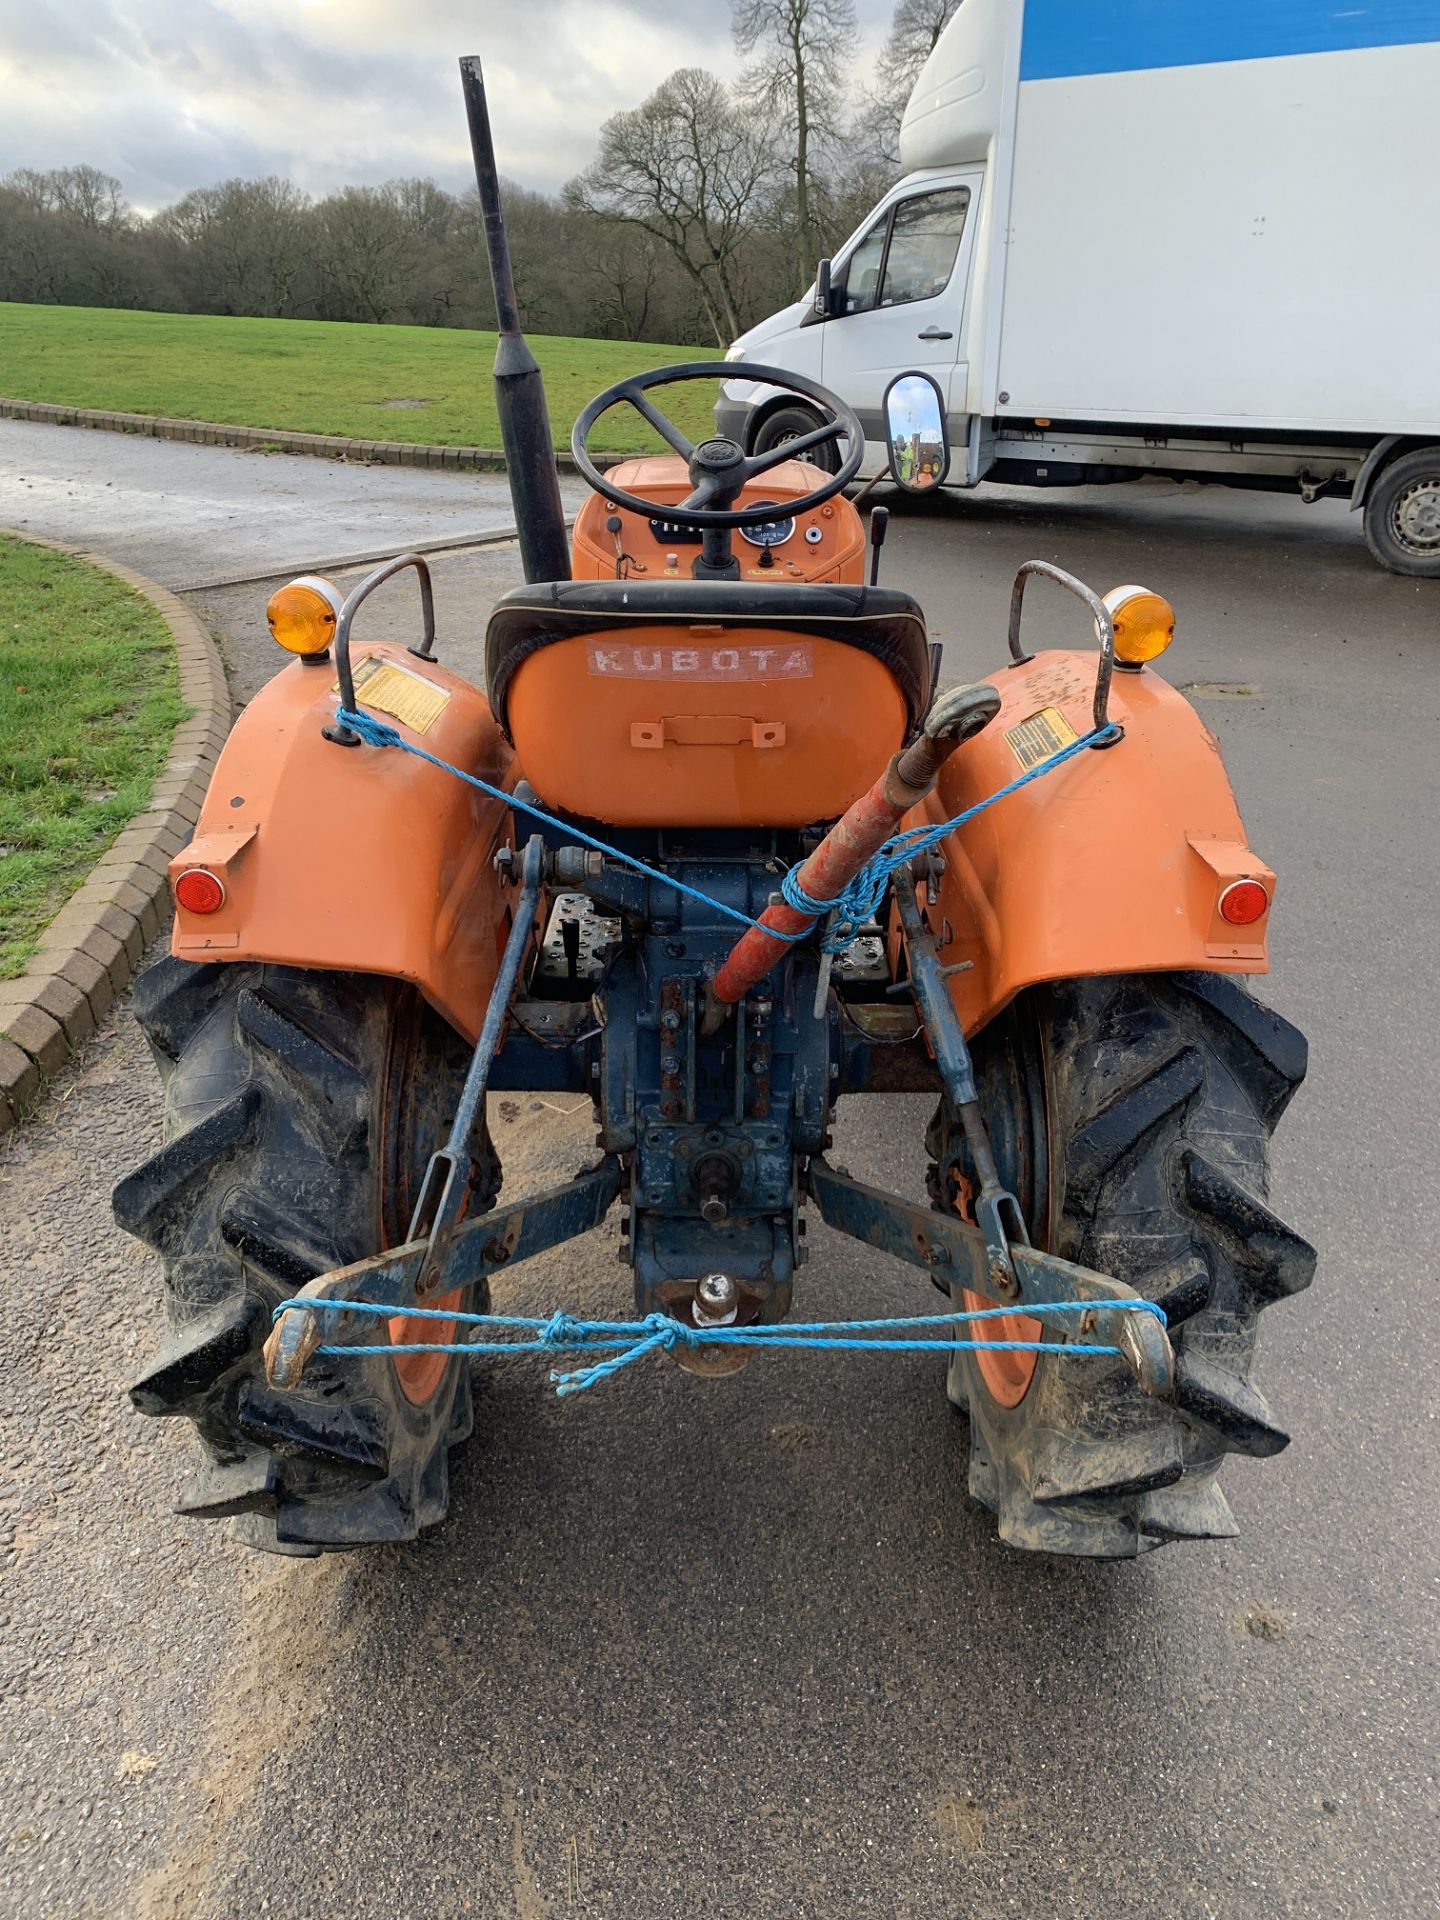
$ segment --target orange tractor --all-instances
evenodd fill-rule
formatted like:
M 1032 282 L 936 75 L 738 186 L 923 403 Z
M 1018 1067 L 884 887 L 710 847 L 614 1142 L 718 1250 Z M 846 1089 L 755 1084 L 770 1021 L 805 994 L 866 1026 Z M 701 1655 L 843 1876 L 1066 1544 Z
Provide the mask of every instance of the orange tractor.
M 233 1519 L 251 1544 L 298 1554 L 412 1537 L 447 1512 L 447 1449 L 469 1432 L 474 1358 L 518 1351 L 571 1357 L 570 1392 L 658 1351 L 696 1374 L 728 1375 L 762 1346 L 932 1348 L 970 1425 L 969 1488 L 1016 1547 L 1107 1557 L 1235 1531 L 1215 1474 L 1226 1452 L 1269 1456 L 1287 1443 L 1250 1374 L 1260 1310 L 1309 1282 L 1313 1252 L 1266 1207 L 1268 1137 L 1305 1071 L 1304 1039 L 1250 996 L 1240 976 L 1264 971 L 1274 876 L 1250 849 L 1213 740 L 1187 702 L 1148 666 L 1172 636 L 1165 601 L 1131 586 L 1101 598 L 1057 568 L 1030 562 L 1014 585 L 1008 661 L 985 683 L 944 691 L 919 604 L 875 582 L 884 511 L 865 525 L 845 492 L 865 451 L 859 420 L 817 384 L 760 367 L 750 377 L 799 391 L 824 422 L 803 439 L 754 457 L 721 436 L 693 445 L 651 397 L 667 384 L 715 376 L 712 363 L 668 368 L 608 388 L 575 423 L 573 457 L 592 488 L 567 541 L 538 372 L 519 333 L 478 64 L 462 63 L 500 318 L 496 379 L 527 584 L 500 600 L 487 627 L 485 693 L 438 661 L 426 563 L 407 554 L 341 596 L 321 579 L 294 581 L 271 600 L 271 630 L 294 658 L 246 708 L 224 749 L 192 842 L 175 859 L 172 951 L 141 979 L 137 1007 L 166 1086 L 165 1144 L 116 1190 L 116 1217 L 165 1258 L 169 1331 L 132 1396 L 143 1411 L 191 1418 L 201 1448 L 180 1512 Z M 949 1299 L 897 1322 L 796 1320 L 807 1206 L 832 1227 L 921 1270 Z M 491 1314 L 488 1279 L 593 1228 L 618 1206 L 635 1305 L 609 1321 Z M 596 1163 L 559 1187 L 503 1203 L 486 1095 L 516 1088 L 589 1094 L 597 1124 Z M 839 1098 L 931 1091 L 929 1204 L 863 1185 L 825 1156 Z M 354 639 L 355 618 L 376 587 L 403 569 L 419 577 L 423 628 L 413 647 Z M 1077 596 L 1081 645 L 1031 656 L 1022 645 L 1023 594 L 1037 573 Z M 586 448 L 599 416 L 619 402 L 635 407 L 673 451 L 600 471 Z M 895 427 L 947 452 L 938 392 L 912 374 L 888 402 Z M 802 459 L 813 442 L 845 449 L 833 475 Z

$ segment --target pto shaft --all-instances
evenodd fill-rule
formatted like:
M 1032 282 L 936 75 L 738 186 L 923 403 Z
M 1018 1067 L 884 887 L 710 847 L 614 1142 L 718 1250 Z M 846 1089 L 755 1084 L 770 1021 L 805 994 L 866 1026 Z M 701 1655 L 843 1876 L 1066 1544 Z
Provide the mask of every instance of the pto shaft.
M 999 710 L 1000 694 L 991 684 L 981 683 L 952 690 L 934 703 L 921 736 L 895 756 L 872 788 L 852 805 L 800 867 L 795 879 L 809 898 L 835 899 L 895 832 L 904 816 L 929 794 L 947 757 L 965 740 L 977 734 Z M 809 930 L 816 918 L 781 901 L 768 905 L 757 924 L 741 937 L 707 988 L 704 1031 L 715 1032 L 732 1006 L 776 966 L 795 937 Z

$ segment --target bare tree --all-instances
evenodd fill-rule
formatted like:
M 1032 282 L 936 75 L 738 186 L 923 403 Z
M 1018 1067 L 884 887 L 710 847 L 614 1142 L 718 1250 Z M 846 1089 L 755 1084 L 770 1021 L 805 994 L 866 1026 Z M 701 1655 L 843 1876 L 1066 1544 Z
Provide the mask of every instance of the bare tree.
M 594 232 L 595 243 L 586 250 L 586 265 L 596 312 L 605 333 L 631 341 L 643 338 L 661 269 L 662 244 L 652 233 L 616 220 Z
M 273 176 L 255 181 L 232 179 L 212 188 L 196 189 L 154 218 L 153 230 L 183 257 L 183 272 L 197 304 L 224 312 L 273 317 L 293 315 L 299 302 L 301 281 L 312 256 L 309 198 L 287 182 Z
M 419 246 L 395 182 L 378 188 L 348 187 L 325 199 L 317 208 L 325 289 L 321 302 L 335 317 L 356 318 L 378 323 L 402 315 L 419 261 Z
M 46 172 L 20 168 L 0 183 L 6 203 L 0 245 L 6 255 L 4 280 L 27 298 L 58 302 L 130 307 L 144 300 L 147 275 L 134 242 L 138 224 L 123 196 L 120 180 L 93 167 L 80 165 Z
M 737 260 L 774 169 L 773 154 L 758 116 L 735 106 L 718 80 L 700 69 L 682 69 L 672 73 L 639 108 L 616 114 L 602 126 L 598 160 L 566 189 L 571 208 L 637 227 L 665 245 L 693 284 L 719 345 L 744 330 L 736 281 Z
M 476 195 L 455 196 L 427 179 L 407 179 L 336 195 L 317 206 L 282 179 L 232 180 L 194 190 L 150 218 L 130 212 L 114 179 L 90 167 L 21 171 L 0 180 L 0 301 L 158 308 L 169 311 L 478 327 L 495 325 Z M 504 199 L 525 324 L 555 335 L 719 343 L 793 295 L 793 234 L 788 200 L 778 190 L 789 176 L 762 115 L 736 101 L 708 74 L 680 73 L 630 116 L 616 116 L 602 158 L 561 200 L 504 182 Z M 831 232 L 852 222 L 852 204 L 865 186 L 841 155 L 817 177 L 811 216 Z
M 838 136 L 857 40 L 854 0 L 734 0 L 733 37 L 741 56 L 759 55 L 740 83 L 741 93 L 778 128 L 787 132 L 792 158 L 796 260 L 802 284 L 810 278 L 818 251 L 812 207 L 816 153 L 826 137 Z
M 400 179 L 388 185 L 414 244 L 416 263 L 406 300 L 407 316 L 417 322 L 435 326 L 455 324 L 463 312 L 472 312 L 480 297 L 481 256 L 476 247 L 473 215 L 462 201 L 426 177 Z
M 69 215 L 81 226 L 91 231 L 112 231 L 129 225 L 130 212 L 122 191 L 119 179 L 91 166 L 84 164 L 62 170 L 54 175 L 61 210 Z
M 6 177 L 5 185 L 34 213 L 60 215 L 90 231 L 111 231 L 127 227 L 132 220 L 119 179 L 89 165 L 81 165 L 44 172 L 22 167 Z
M 899 132 L 905 108 L 925 63 L 962 0 L 897 0 L 889 35 L 876 65 L 876 88 L 867 91 L 867 101 L 861 124 L 864 136 L 876 155 L 892 168 L 899 168 Z

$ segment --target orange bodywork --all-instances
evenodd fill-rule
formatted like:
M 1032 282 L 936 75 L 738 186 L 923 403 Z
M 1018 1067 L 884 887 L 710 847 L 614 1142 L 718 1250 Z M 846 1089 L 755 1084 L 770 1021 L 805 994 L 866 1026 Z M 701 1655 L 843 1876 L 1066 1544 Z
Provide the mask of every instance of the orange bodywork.
M 518 671 L 508 698 L 508 720 L 529 780 L 550 807 L 617 826 L 803 826 L 838 815 L 876 778 L 903 740 L 906 716 L 902 697 L 884 664 L 834 640 L 778 631 L 654 620 L 592 638 L 559 640 L 533 655 Z M 853 505 L 839 497 L 799 516 L 793 534 L 768 556 L 736 534 L 732 541 L 746 582 L 863 580 L 864 528 Z M 592 494 L 576 519 L 574 577 L 615 579 L 618 562 L 636 582 L 688 578 L 698 541 L 655 533 L 650 522 Z M 691 491 L 685 464 L 673 455 L 629 460 L 612 471 L 617 486 L 656 500 L 656 520 Z M 789 517 L 786 504 L 816 487 L 816 468 L 791 460 L 764 475 L 741 494 L 739 506 L 775 501 L 777 519 Z
M 799 516 L 793 535 L 781 546 L 770 550 L 771 566 L 762 565 L 762 552 L 737 532 L 731 537 L 743 580 L 762 582 L 793 580 L 861 582 L 864 576 L 865 530 L 856 508 L 841 495 Z M 672 537 L 655 533 L 650 522 L 591 493 L 578 514 L 573 535 L 573 577 L 615 579 L 618 538 L 605 525 L 612 516 L 621 522 L 618 540 L 628 563 L 626 575 L 639 581 L 687 578 L 700 541 L 692 534 Z M 656 500 L 655 520 L 663 521 L 664 506 L 681 503 L 692 490 L 686 465 L 678 456 L 645 456 L 616 465 L 607 475 L 619 489 Z M 823 475 L 802 460 L 784 462 L 744 488 L 736 504 L 741 509 L 774 500 L 778 518 L 789 517 L 788 503 L 815 489 Z
M 886 667 L 871 655 L 818 635 L 637 618 L 635 627 L 556 640 L 521 663 L 507 693 L 513 754 L 481 693 L 447 667 L 386 643 L 362 644 L 354 661 L 362 702 L 375 705 L 376 669 L 402 673 L 418 707 L 388 717 L 424 750 L 508 789 L 522 773 L 553 809 L 616 826 L 802 827 L 837 817 L 882 774 L 906 732 L 905 698 Z M 224 748 L 191 844 L 170 863 L 171 878 L 204 867 L 225 887 L 218 912 L 177 911 L 171 946 L 177 957 L 351 970 L 411 980 L 465 1036 L 477 1036 L 510 917 L 492 862 L 512 833 L 510 807 L 399 751 L 340 747 L 322 736 L 336 705 L 334 664 L 294 661 L 249 703 Z M 949 982 L 964 1028 L 974 1034 L 1024 988 L 1050 979 L 1155 970 L 1267 971 L 1265 913 L 1254 926 L 1230 926 L 1218 908 L 1227 885 L 1255 879 L 1273 900 L 1274 874 L 1250 851 L 1215 741 L 1191 706 L 1155 672 L 1115 673 L 1110 712 L 1126 731 L 1120 746 L 1081 754 L 946 839 L 928 916 L 948 964 L 970 963 Z M 1088 731 L 1097 659 L 1089 653 L 1050 652 L 992 676 L 1004 702 L 997 720 L 948 760 L 935 791 L 907 822 L 919 826 L 956 815 L 1015 779 L 1040 736 Z M 802 517 L 790 541 L 799 578 L 860 580 L 865 538 L 853 506 L 839 498 Z M 609 504 L 592 495 L 575 526 L 576 577 L 615 576 Z M 623 514 L 620 543 L 633 565 L 664 578 L 671 552 L 686 573 L 694 550 Z M 659 510 L 685 493 L 682 463 L 669 458 L 626 462 L 617 483 L 656 494 Z M 767 475 L 753 493 L 780 506 L 814 484 L 814 470 L 794 461 Z M 752 548 L 746 575 L 786 578 Z
M 976 1032 L 1028 985 L 1070 977 L 1188 969 L 1252 974 L 1267 972 L 1266 915 L 1253 927 L 1231 927 L 1219 914 L 1220 895 L 1234 879 L 1257 879 L 1273 900 L 1275 875 L 1250 851 L 1216 742 L 1195 711 L 1158 673 L 1115 673 L 1109 712 L 1125 729 L 1120 745 L 1083 753 L 998 804 L 942 842 L 938 896 L 926 911 L 947 964 L 972 963 L 949 979 L 952 996 L 967 1032 Z M 945 764 L 936 791 L 906 824 L 923 826 L 958 814 L 1020 775 L 1023 761 L 1006 735 L 1045 709 L 1057 710 L 1077 736 L 1090 731 L 1096 654 L 1049 651 L 991 677 L 1004 699 L 998 718 Z
M 305 967 L 350 970 L 413 980 L 437 1009 L 472 1040 L 478 1034 L 504 941 L 509 911 L 491 862 L 509 834 L 510 809 L 439 770 L 393 749 L 343 748 L 322 737 L 336 704 L 334 665 L 296 661 L 268 683 L 243 711 L 221 754 L 191 843 L 170 862 L 170 877 L 200 866 L 220 877 L 227 897 L 218 911 L 202 915 L 176 909 L 172 953 L 187 960 L 262 960 Z M 436 661 L 418 661 L 402 646 L 366 642 L 354 652 L 357 677 L 372 655 L 425 680 L 445 704 L 423 734 L 395 723 L 427 751 L 501 786 L 513 783 L 513 758 L 481 693 Z
M 530 657 L 517 672 L 508 697 L 509 725 L 523 759 L 525 776 L 550 807 L 619 826 L 802 826 L 839 815 L 882 771 L 904 738 L 906 715 L 902 694 L 884 664 L 837 641 L 762 630 L 664 625 L 657 630 L 640 626 L 557 642 Z

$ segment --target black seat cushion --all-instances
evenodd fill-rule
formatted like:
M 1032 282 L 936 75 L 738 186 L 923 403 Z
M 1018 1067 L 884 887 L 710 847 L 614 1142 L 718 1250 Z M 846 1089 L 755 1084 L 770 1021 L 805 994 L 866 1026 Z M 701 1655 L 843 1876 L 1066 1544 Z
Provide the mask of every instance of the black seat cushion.
M 885 664 L 905 698 L 910 732 L 920 725 L 931 695 L 931 666 L 924 616 L 918 604 L 904 592 L 855 584 L 707 581 L 649 582 L 580 580 L 529 584 L 508 593 L 496 603 L 486 631 L 487 694 L 495 718 L 508 735 L 507 695 L 516 670 L 537 650 L 564 639 L 650 623 L 673 625 L 714 624 L 728 628 L 762 628 L 826 638 L 859 649 Z

